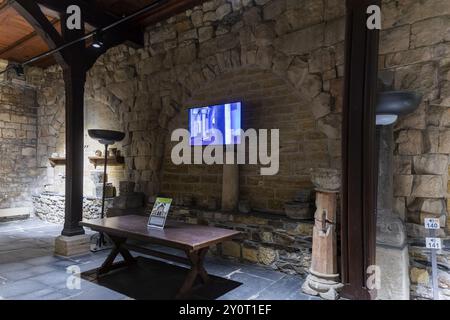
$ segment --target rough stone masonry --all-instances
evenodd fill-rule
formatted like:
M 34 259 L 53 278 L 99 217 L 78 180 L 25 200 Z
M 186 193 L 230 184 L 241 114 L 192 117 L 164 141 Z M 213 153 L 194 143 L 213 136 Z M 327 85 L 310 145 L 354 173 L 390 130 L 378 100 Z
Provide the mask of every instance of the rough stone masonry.
M 307 182 L 303 170 L 310 164 L 302 162 L 302 158 L 319 159 L 324 166 L 340 167 L 340 113 L 342 109 L 342 82 L 344 66 L 344 0 L 212 0 L 146 29 L 146 47 L 138 50 L 122 46 L 112 49 L 98 60 L 90 72 L 86 85 L 87 118 L 106 123 L 113 129 L 125 130 L 128 139 L 119 146 L 125 157 L 125 168 L 117 173 L 118 179 L 136 181 L 136 190 L 150 196 L 164 191 L 178 197 L 217 198 L 220 172 L 213 168 L 196 168 L 191 172 L 182 172 L 183 168 L 172 168 L 166 159 L 170 129 L 182 121 L 185 106 L 214 102 L 215 94 L 222 99 L 229 94 L 251 100 L 253 95 L 262 97 L 251 102 L 256 108 L 260 102 L 267 111 L 273 102 L 280 126 L 284 125 L 291 140 L 282 147 L 282 156 L 289 164 L 280 179 L 268 180 L 252 177 L 251 169 L 241 175 L 245 196 L 255 208 L 274 211 L 281 218 L 280 204 L 270 200 L 292 193 L 288 189 L 303 188 L 294 181 Z M 417 90 L 424 94 L 424 102 L 417 112 L 401 119 L 395 129 L 396 146 L 394 187 L 395 211 L 407 224 L 410 264 L 411 297 L 426 300 L 431 296 L 428 252 L 423 249 L 425 232 L 422 226 L 423 218 L 429 216 L 440 217 L 443 227 L 439 235 L 446 238 L 448 231 L 448 157 L 450 153 L 449 87 L 450 41 L 447 30 L 450 25 L 450 7 L 447 0 L 384 0 L 380 53 L 380 75 L 387 88 Z M 39 189 L 43 190 L 45 184 L 53 184 L 55 179 L 48 174 L 48 157 L 54 152 L 64 153 L 64 93 L 60 69 L 52 67 L 45 70 L 31 68 L 27 70 L 27 82 L 35 87 L 34 91 L 12 83 L 4 84 L 1 89 L 2 145 L 9 157 L 1 162 L 3 186 L 1 205 L 8 206 L 31 199 L 30 181 L 41 174 Z M 450 297 L 449 252 L 443 249 L 439 254 L 441 298 Z M 244 89 L 230 83 L 252 73 L 266 76 L 268 84 L 248 78 Z M 256 241 L 261 257 L 273 257 L 274 253 Z M 298 101 L 279 101 L 279 95 L 297 97 Z M 213 224 L 216 218 L 205 215 L 201 221 Z M 240 224 L 231 218 L 228 227 L 240 228 Z M 282 251 L 289 246 L 276 244 L 271 247 Z M 92 154 L 98 146 L 91 144 L 86 154 Z M 235 251 L 244 252 L 243 246 L 230 245 Z M 255 117 L 253 125 L 257 126 L 264 118 Z M 197 213 L 183 213 L 196 221 Z M 246 257 L 255 257 L 255 251 L 246 251 Z M 197 188 L 199 183 L 208 185 L 202 190 Z M 253 224 L 245 220 L 244 224 L 253 228 Z M 274 79 L 283 83 L 277 88 Z M 278 185 L 289 186 L 277 190 Z

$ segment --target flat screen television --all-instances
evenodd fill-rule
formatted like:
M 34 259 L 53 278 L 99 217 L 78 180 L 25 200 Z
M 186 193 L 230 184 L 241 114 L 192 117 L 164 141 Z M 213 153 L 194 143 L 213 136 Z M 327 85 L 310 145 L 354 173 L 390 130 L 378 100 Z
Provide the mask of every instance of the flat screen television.
M 240 144 L 241 136 L 240 137 L 241 125 L 241 112 L 242 102 L 233 102 L 224 104 L 193 108 L 189 109 L 189 120 L 190 146 L 218 145 L 227 145 Z

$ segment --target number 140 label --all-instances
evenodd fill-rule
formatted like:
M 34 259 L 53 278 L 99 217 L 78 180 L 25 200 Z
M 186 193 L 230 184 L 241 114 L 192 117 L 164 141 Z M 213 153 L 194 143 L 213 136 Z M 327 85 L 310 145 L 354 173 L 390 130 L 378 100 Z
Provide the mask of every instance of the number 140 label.
M 439 250 L 442 248 L 441 241 L 441 239 L 439 238 L 428 238 L 427 236 L 426 241 L 426 248 L 430 249 L 434 249 Z

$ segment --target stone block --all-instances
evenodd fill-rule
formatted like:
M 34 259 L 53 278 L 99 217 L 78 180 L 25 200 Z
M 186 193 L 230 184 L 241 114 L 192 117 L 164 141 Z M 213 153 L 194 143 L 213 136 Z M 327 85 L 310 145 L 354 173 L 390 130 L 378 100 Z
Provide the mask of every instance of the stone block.
M 260 46 L 268 46 L 272 44 L 276 36 L 273 23 L 265 23 L 255 26 L 254 35 L 254 37 L 257 45 Z
M 448 169 L 448 165 L 449 159 L 448 155 L 430 154 L 423 155 L 413 157 L 414 169 L 414 174 L 422 174 L 441 175 L 445 174 Z
M 71 237 L 65 236 L 58 236 L 55 240 L 55 254 L 58 255 L 67 257 L 85 254 L 90 252 L 90 235 L 85 235 L 80 235 Z
M 402 129 L 418 129 L 422 130 L 426 129 L 426 122 L 427 118 L 426 109 L 426 105 L 424 102 L 416 111 L 407 115 L 401 116 L 400 115 L 399 119 L 395 125 L 395 130 Z
M 35 156 L 37 151 L 36 148 L 28 147 L 24 148 L 22 148 L 21 152 L 22 156 Z
M 418 22 L 412 25 L 411 30 L 411 47 L 414 48 L 425 46 L 430 46 L 442 42 L 450 40 L 450 18 L 446 16 L 440 16 Z
M 413 176 L 411 175 L 394 175 L 394 195 L 395 197 L 410 196 L 411 194 L 413 182 Z
M 404 222 L 406 219 L 406 212 L 407 214 L 405 199 L 404 197 L 394 197 L 393 207 L 393 211 L 395 215 L 396 213 Z
M 241 258 L 241 246 L 238 242 L 232 241 L 226 241 L 222 243 L 222 254 L 228 256 L 236 257 L 237 258 Z
M 18 207 L 16 208 L 10 208 L 0 209 L 0 222 L 28 219 L 33 211 L 33 207 Z
M 120 181 L 119 184 L 119 194 L 122 195 L 128 195 L 134 193 L 134 188 L 135 190 L 136 183 L 132 181 Z
M 305 28 L 305 27 L 317 24 L 323 21 L 324 17 L 324 5 L 322 1 L 310 0 L 304 0 L 300 1 L 296 0 L 287 0 L 287 6 L 288 10 L 284 14 L 288 23 L 292 28 L 294 30 Z
M 397 68 L 395 78 L 395 88 L 399 90 L 417 90 L 425 94 L 424 95 L 423 100 L 435 100 L 438 96 L 439 93 L 437 89 L 438 85 L 437 64 L 433 62 L 429 62 L 425 63 L 409 65 L 404 67 Z
M 202 43 L 209 40 L 213 38 L 214 34 L 214 28 L 211 26 L 206 26 L 198 29 L 198 38 L 200 43 Z
M 439 153 L 439 142 L 440 132 L 438 128 L 430 127 L 424 131 L 423 139 L 423 143 L 424 151 L 427 153 Z M 450 146 L 449 148 L 449 154 L 450 152 Z
M 121 195 L 113 199 L 113 207 L 115 208 L 124 209 L 128 209 L 139 208 L 144 206 L 144 201 L 145 195 L 142 193 L 133 193 L 131 194 Z
M 317 124 L 319 130 L 324 133 L 330 139 L 339 139 L 341 135 L 341 122 L 340 115 L 334 114 L 330 114 L 320 119 L 319 120 Z
M 441 153 L 446 154 L 450 154 L 450 130 L 444 130 L 439 133 L 438 148 L 438 152 Z
M 242 248 L 242 255 L 243 259 L 244 259 L 251 262 L 258 262 L 258 250 L 254 248 L 251 248 L 244 246 Z
M 225 16 L 232 12 L 232 7 L 230 3 L 224 3 L 216 9 L 216 15 L 218 20 L 222 20 Z
M 335 20 L 329 21 L 326 24 L 324 36 L 324 45 L 327 46 L 335 45 L 337 43 L 341 42 L 345 40 L 345 18 L 343 17 Z
M 398 25 L 412 24 L 412 23 L 434 17 L 437 15 L 446 15 L 450 14 L 450 8 L 447 0 L 422 1 L 410 0 L 403 0 L 401 1 L 383 1 L 383 6 L 382 10 L 383 16 L 383 24 L 382 28 L 385 29 Z
M 380 40 L 380 54 L 385 54 L 405 50 L 409 49 L 410 31 L 410 27 L 411 26 L 407 25 L 402 26 L 381 31 Z
M 265 265 L 270 265 L 277 260 L 278 254 L 278 252 L 272 248 L 260 246 L 258 252 L 258 258 L 259 262 Z
M 398 153 L 401 155 L 419 155 L 423 153 L 423 139 L 422 132 L 418 130 L 405 130 L 400 132 L 398 137 L 396 141 L 398 144 Z
M 323 45 L 323 40 L 325 28 L 324 29 L 323 23 L 319 25 L 313 26 L 294 32 L 284 35 L 278 38 L 274 42 L 274 46 L 278 48 L 282 52 L 287 55 L 299 55 L 303 54 L 308 53 L 318 48 Z
M 425 228 L 422 224 L 410 223 L 406 223 L 406 227 L 407 233 L 408 238 L 416 239 L 420 239 L 423 241 L 424 238 L 429 237 L 429 230 Z M 436 236 L 439 237 L 445 237 L 445 233 L 443 229 L 438 229 L 440 230 L 436 230 Z
M 445 214 L 446 210 L 445 200 L 443 199 L 429 199 L 417 198 L 407 206 L 409 211 L 426 213 L 438 215 Z
M 380 267 L 381 285 L 379 290 L 377 290 L 377 298 L 383 300 L 409 300 L 410 294 L 410 283 L 408 271 L 409 267 L 409 257 L 407 248 L 403 248 L 399 249 L 386 247 L 377 245 L 376 250 L 376 264 Z
M 426 47 L 422 47 L 415 49 L 402 51 L 388 54 L 385 56 L 384 67 L 389 68 L 406 65 L 418 63 L 431 60 L 433 57 L 433 52 L 432 48 Z
M 442 176 L 434 175 L 415 175 L 414 178 L 412 191 L 411 196 L 415 197 L 428 198 L 443 198 L 445 195 L 444 189 L 443 180 Z
M 280 16 L 286 9 L 286 1 L 284 0 L 280 0 L 282 1 L 265 1 L 269 3 L 263 8 L 263 16 L 265 20 L 271 20 L 279 18 L 280 19 L 285 18 L 284 16 Z
M 394 174 L 409 175 L 412 173 L 412 164 L 411 157 L 405 156 L 394 156 Z
M 430 280 L 429 274 L 427 270 L 414 267 L 410 269 L 410 278 L 412 283 L 427 285 L 429 284 Z
M 391 213 L 385 213 L 381 211 L 378 211 L 377 216 L 377 227 L 376 241 L 378 245 L 387 246 L 392 248 L 396 248 L 400 250 L 404 248 L 406 241 L 406 230 L 404 225 L 401 219 Z

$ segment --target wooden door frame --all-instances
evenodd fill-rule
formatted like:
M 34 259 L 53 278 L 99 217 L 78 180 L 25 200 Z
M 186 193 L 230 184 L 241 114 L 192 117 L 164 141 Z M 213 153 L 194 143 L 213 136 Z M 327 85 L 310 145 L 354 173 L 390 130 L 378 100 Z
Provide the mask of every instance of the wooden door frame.
M 381 0 L 347 0 L 346 33 L 346 56 L 342 134 L 342 180 L 341 241 L 342 281 L 344 285 L 342 292 L 343 297 L 351 299 L 373 299 L 375 294 L 366 287 L 367 268 L 375 263 L 376 207 L 377 173 L 376 124 L 375 107 L 377 88 L 379 41 L 379 30 L 369 30 L 366 25 L 368 16 L 367 9 L 369 5 L 376 5 L 381 6 Z

